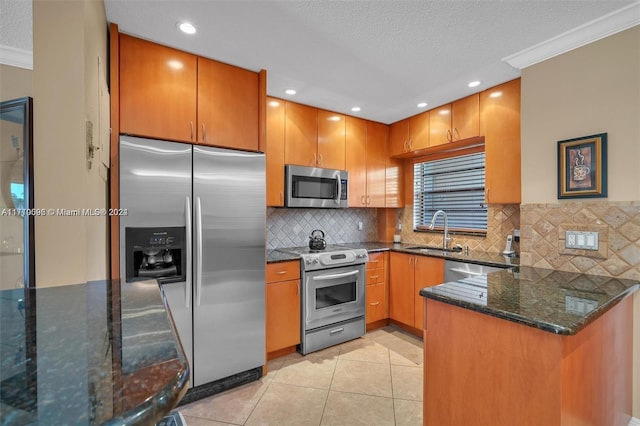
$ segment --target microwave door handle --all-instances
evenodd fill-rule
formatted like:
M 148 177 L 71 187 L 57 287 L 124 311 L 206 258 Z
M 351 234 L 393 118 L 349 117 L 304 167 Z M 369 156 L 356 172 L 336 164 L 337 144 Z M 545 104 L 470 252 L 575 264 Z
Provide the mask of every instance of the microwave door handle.
M 190 197 L 187 196 L 185 202 L 185 210 L 186 232 L 186 273 L 185 294 L 186 308 L 189 308 L 191 296 L 192 278 L 192 236 L 191 213 L 191 206 Z
M 337 186 L 337 197 L 335 201 L 336 204 L 340 204 L 340 202 L 342 194 L 341 181 L 340 174 L 338 173 L 336 174 Z
M 311 278 L 315 281 L 329 280 L 347 277 L 350 276 L 359 274 L 361 272 L 358 270 L 348 272 L 335 274 L 328 274 L 324 275 L 314 276 Z

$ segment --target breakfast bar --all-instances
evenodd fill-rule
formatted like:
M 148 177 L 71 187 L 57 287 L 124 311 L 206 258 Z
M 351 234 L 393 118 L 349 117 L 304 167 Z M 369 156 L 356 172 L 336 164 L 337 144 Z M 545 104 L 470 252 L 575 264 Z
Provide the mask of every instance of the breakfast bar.
M 424 297 L 424 425 L 486 424 L 497 425 L 565 425 L 570 424 L 627 425 L 631 417 L 632 367 L 632 294 L 639 288 L 636 281 L 527 267 L 520 267 L 422 289 L 419 294 Z

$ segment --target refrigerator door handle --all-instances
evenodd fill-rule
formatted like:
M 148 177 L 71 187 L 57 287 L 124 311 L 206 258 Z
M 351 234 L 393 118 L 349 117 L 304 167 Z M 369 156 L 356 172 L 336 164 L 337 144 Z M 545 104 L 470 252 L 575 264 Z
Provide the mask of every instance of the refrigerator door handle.
M 186 272 L 185 295 L 185 304 L 186 308 L 189 308 L 191 296 L 192 278 L 192 236 L 191 211 L 191 204 L 190 197 L 187 196 L 185 200 L 185 212 L 186 234 Z
M 201 202 L 200 197 L 196 197 L 196 213 L 195 211 L 196 228 L 195 236 L 196 240 L 196 266 L 197 270 L 196 277 L 196 302 L 197 306 L 200 306 L 201 296 L 203 263 L 202 262 L 202 225 Z

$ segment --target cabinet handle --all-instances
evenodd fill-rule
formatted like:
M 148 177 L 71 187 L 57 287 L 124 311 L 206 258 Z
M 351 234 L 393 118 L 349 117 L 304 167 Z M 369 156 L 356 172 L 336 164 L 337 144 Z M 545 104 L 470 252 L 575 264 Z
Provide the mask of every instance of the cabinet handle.
M 456 140 L 460 140 L 460 136 L 457 128 L 454 128 L 453 138 Z
M 299 292 L 300 288 L 300 282 L 298 282 L 296 286 L 296 295 L 299 295 L 300 291 Z
M 374 302 L 371 302 L 370 305 L 375 306 L 379 305 L 380 302 L 378 301 Z
M 409 150 L 409 140 L 405 140 L 403 144 L 403 150 L 404 152 L 408 152 Z
M 366 200 L 366 205 L 370 205 L 371 204 L 370 197 L 368 194 L 366 198 L 367 202 Z
M 284 204 L 284 196 L 282 191 L 280 191 L 280 204 Z
M 490 188 L 487 188 L 485 192 L 486 196 L 485 194 L 486 201 L 488 204 L 490 200 L 489 196 L 490 192 Z
M 202 124 L 203 140 L 202 138 L 203 142 L 206 142 L 206 130 L 204 122 Z
M 283 275 L 287 273 L 287 271 L 279 271 L 275 273 L 278 275 Z
M 321 154 L 318 155 L 319 160 L 319 164 L 317 165 L 322 166 L 323 164 L 323 155 Z
M 190 140 L 193 141 L 194 141 L 194 126 L 193 121 L 190 121 Z
M 378 279 L 379 277 L 379 275 L 374 275 L 369 277 L 372 279 Z
M 451 142 L 452 140 L 452 134 L 450 129 L 447 130 L 446 138 L 448 142 Z
M 411 151 L 412 149 L 412 141 L 411 137 L 408 141 L 408 151 Z
M 361 204 L 363 205 L 367 204 L 365 202 L 365 197 L 363 194 L 361 197 Z
M 316 166 L 317 164 L 317 155 L 315 152 L 313 155 L 312 166 Z

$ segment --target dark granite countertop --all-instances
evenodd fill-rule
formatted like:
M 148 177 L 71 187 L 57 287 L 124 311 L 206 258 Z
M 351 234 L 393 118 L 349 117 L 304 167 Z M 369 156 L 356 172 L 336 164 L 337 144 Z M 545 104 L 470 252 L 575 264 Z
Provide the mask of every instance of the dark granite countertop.
M 119 282 L 100 281 L 90 283 L 47 288 L 0 290 L 0 362 L 0 424 L 18 425 L 31 424 L 115 425 L 154 424 L 175 406 L 186 391 L 189 375 L 189 367 L 174 329 L 159 287 L 154 280 L 120 286 Z
M 552 333 L 564 335 L 573 335 L 609 310 L 625 297 L 631 294 L 640 287 L 637 281 L 527 267 L 519 267 L 512 270 L 503 270 L 482 276 L 460 280 L 422 289 L 419 294 L 424 297 L 519 323 Z
M 503 256 L 499 253 L 493 253 L 476 251 L 470 250 L 467 255 L 463 252 L 456 253 L 452 252 L 445 252 L 434 250 L 427 252 L 409 248 L 420 246 L 420 244 L 410 243 L 399 243 L 399 244 L 379 242 L 356 242 L 354 243 L 340 243 L 337 245 L 353 248 L 363 248 L 370 252 L 394 251 L 409 254 L 436 257 L 464 262 L 480 264 L 499 267 L 519 265 L 519 258 Z M 298 255 L 282 252 L 278 250 L 272 249 L 267 251 L 267 263 L 274 263 L 299 259 Z

